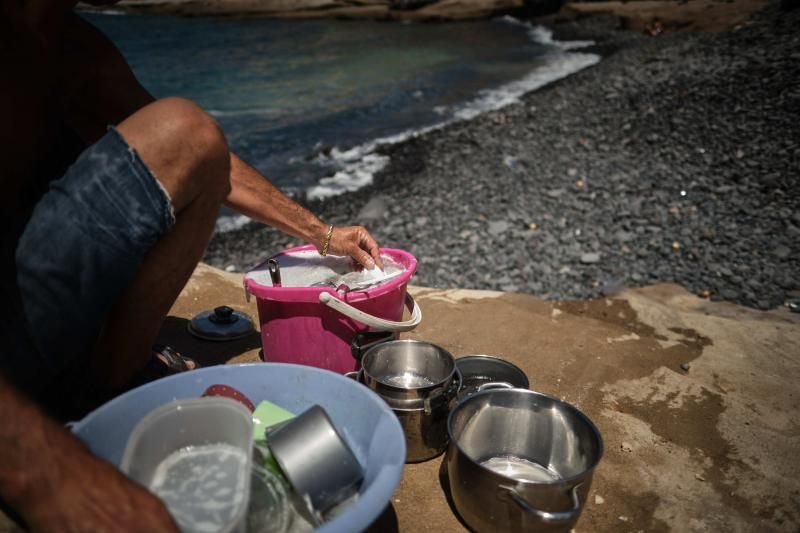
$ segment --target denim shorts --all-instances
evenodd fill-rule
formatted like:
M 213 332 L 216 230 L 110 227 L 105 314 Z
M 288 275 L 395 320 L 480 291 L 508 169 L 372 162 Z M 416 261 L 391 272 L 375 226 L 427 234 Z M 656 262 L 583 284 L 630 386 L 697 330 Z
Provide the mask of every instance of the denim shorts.
M 136 152 L 113 126 L 99 141 L 85 150 L 62 177 L 51 182 L 48 190 L 36 205 L 18 243 L 15 255 L 17 282 L 22 309 L 19 335 L 27 334 L 27 353 L 19 354 L 11 361 L 1 361 L 25 388 L 44 386 L 86 361 L 102 331 L 109 312 L 136 275 L 146 254 L 175 223 L 174 213 L 167 193 Z

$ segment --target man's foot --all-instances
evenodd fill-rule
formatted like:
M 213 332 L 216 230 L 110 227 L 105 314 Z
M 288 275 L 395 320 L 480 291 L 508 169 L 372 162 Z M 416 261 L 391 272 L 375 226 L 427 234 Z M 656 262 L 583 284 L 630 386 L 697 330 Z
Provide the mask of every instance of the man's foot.
M 131 388 L 137 386 L 165 377 L 198 368 L 200 366 L 192 359 L 182 355 L 172 348 L 166 345 L 157 344 L 153 346 L 153 355 L 146 365 L 137 375 L 134 379 Z

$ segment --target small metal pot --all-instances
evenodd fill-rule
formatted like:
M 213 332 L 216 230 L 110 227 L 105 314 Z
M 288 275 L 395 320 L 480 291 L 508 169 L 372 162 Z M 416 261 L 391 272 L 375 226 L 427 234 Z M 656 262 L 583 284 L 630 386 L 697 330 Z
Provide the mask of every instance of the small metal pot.
M 456 370 L 455 377 L 448 388 L 428 396 L 423 399 L 401 400 L 380 396 L 389 405 L 401 424 L 406 438 L 406 446 L 407 452 L 406 463 L 415 463 L 430 460 L 440 455 L 447 447 L 448 442 L 447 423 L 448 414 L 461 388 L 462 381 L 460 372 Z M 363 383 L 364 371 L 347 372 L 346 376 Z
M 450 442 L 445 460 L 453 502 L 462 519 L 475 531 L 568 531 L 577 522 L 589 490 L 594 469 L 602 457 L 603 445 L 600 434 L 592 422 L 576 408 L 553 397 L 524 389 L 497 389 L 479 392 L 460 401 L 452 410 L 448 419 L 448 433 Z
M 455 358 L 446 350 L 434 344 L 412 340 L 398 340 L 379 344 L 369 349 L 362 358 L 361 382 L 385 399 L 401 401 L 412 400 L 423 400 L 428 397 L 440 394 L 450 386 L 456 372 Z
M 426 413 L 425 408 L 392 408 L 402 427 L 406 438 L 406 463 L 413 463 L 422 462 L 438 457 L 448 446 L 447 425 L 447 419 L 449 411 L 447 402 L 442 401 L 435 405 L 430 413 Z
M 449 441 L 447 430 L 447 419 L 452 405 L 461 387 L 462 382 L 460 373 L 456 372 L 456 376 L 449 388 L 437 395 L 428 397 L 422 400 L 404 401 L 387 401 L 400 422 L 406 438 L 406 446 L 407 450 L 406 463 L 415 463 L 430 460 L 440 455 L 447 447 Z
M 515 365 L 501 358 L 485 355 L 469 355 L 456 358 L 456 365 L 463 378 L 463 384 L 458 396 L 459 400 L 487 388 L 516 388 L 529 389 L 529 382 L 525 373 Z

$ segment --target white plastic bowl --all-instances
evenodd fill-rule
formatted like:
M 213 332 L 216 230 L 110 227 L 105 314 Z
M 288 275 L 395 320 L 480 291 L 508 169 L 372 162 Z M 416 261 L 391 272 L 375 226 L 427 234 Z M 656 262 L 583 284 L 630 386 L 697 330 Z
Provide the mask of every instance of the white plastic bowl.
M 212 384 L 227 384 L 239 390 L 256 404 L 263 400 L 267 400 L 299 414 L 315 404 L 323 407 L 341 432 L 364 469 L 364 480 L 359 490 L 358 499 L 317 530 L 323 533 L 360 531 L 366 529 L 384 511 L 400 481 L 406 457 L 405 437 L 396 416 L 381 398 L 359 383 L 336 373 L 309 366 L 275 363 L 256 363 L 241 365 L 225 365 L 200 369 L 162 379 L 135 389 L 102 406 L 73 426 L 74 433 L 86 443 L 95 454 L 116 465 L 120 464 L 125 445 L 135 425 L 152 410 L 176 399 L 198 397 Z

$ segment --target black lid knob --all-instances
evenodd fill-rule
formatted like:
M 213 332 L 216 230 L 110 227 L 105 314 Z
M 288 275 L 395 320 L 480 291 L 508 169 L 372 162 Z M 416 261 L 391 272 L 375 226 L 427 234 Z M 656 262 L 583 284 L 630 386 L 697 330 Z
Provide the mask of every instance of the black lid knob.
M 218 324 L 230 324 L 236 322 L 239 318 L 234 314 L 234 310 L 228 306 L 219 306 L 214 309 L 214 314 L 208 317 L 212 322 Z

